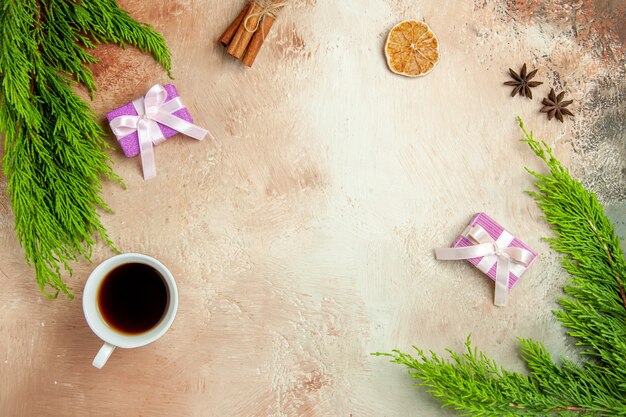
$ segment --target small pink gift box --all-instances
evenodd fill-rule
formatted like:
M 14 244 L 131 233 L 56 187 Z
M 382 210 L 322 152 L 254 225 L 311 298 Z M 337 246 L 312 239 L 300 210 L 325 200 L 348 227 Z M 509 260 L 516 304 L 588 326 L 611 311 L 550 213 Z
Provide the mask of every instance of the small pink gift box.
M 442 260 L 454 260 L 465 259 L 475 266 L 496 282 L 495 304 L 501 306 L 506 305 L 508 298 L 508 292 L 536 259 L 538 254 L 523 242 L 507 231 L 499 224 L 486 214 L 481 212 L 475 215 L 468 226 L 454 242 L 451 248 L 436 249 L 436 258 Z M 500 272 L 498 268 L 503 268 Z
M 136 157 L 140 152 L 138 132 L 136 131 L 122 137 L 116 137 L 126 157 Z M 134 101 L 126 104 L 106 114 L 106 116 L 109 122 L 118 117 L 126 115 L 135 116 L 139 115 Z M 167 91 L 166 102 L 168 102 L 179 96 L 177 89 L 173 84 L 167 84 L 162 87 Z M 190 123 L 194 122 L 187 108 L 186 107 L 172 113 L 173 115 Z M 161 123 L 157 123 L 161 131 L 164 138 L 167 139 L 179 133 L 175 130 Z
M 153 147 L 159 144 L 177 133 L 181 133 L 197 140 L 202 140 L 209 132 L 205 129 L 193 124 L 191 116 L 179 97 L 175 87 L 170 84 L 163 86 L 156 84 L 150 88 L 145 95 L 107 114 L 111 129 L 116 136 L 126 156 L 133 157 L 140 154 L 144 179 L 150 179 L 156 177 L 156 167 Z

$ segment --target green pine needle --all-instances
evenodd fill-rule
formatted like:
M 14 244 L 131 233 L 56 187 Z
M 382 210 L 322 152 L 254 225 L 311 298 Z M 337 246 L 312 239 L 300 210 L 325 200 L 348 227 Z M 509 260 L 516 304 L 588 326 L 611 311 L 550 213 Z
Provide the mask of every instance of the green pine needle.
M 530 192 L 543 212 L 545 220 L 552 226 L 554 236 L 548 239 L 552 248 L 562 254 L 562 264 L 571 277 L 564 289 L 568 297 L 557 300 L 563 309 L 553 313 L 583 349 L 581 363 L 576 363 L 562 358 L 556 363 L 541 343 L 531 340 L 519 339 L 521 356 L 529 370 L 528 376 L 508 371 L 472 347 L 468 338 L 464 355 L 449 351 L 450 359 L 444 359 L 432 352 L 426 353 L 415 346 L 416 357 L 394 349 L 391 353 L 377 353 L 373 355 L 390 357 L 392 362 L 406 366 L 411 376 L 446 407 L 457 410 L 461 415 L 479 417 L 519 416 L 626 416 L 626 296 L 624 292 L 626 277 L 626 262 L 612 225 L 594 194 L 586 190 L 555 158 L 547 145 L 534 139 L 532 133 L 525 130 L 522 120 L 518 118 L 526 142 L 534 153 L 545 162 L 550 172 L 546 175 L 527 170 L 535 177 L 536 191 Z
M 131 45 L 151 54 L 170 73 L 170 54 L 162 36 L 148 26 L 134 20 L 112 0 L 92 0 L 85 2 L 72 2 L 64 0 L 5 0 L 0 3 L 0 134 L 4 134 L 3 170 L 8 180 L 8 191 L 13 207 L 16 234 L 24 250 L 26 261 L 33 266 L 39 288 L 49 297 L 57 297 L 59 290 L 71 298 L 70 290 L 62 279 L 63 270 L 71 274 L 70 264 L 81 257 L 89 260 L 95 240 L 100 239 L 115 250 L 101 222 L 99 210 L 109 210 L 101 195 L 103 179 L 122 182 L 112 170 L 105 135 L 90 107 L 74 91 L 74 84 L 84 85 L 93 97 L 96 87 L 89 65 L 98 61 L 85 50 L 102 43 L 114 43 L 122 46 Z

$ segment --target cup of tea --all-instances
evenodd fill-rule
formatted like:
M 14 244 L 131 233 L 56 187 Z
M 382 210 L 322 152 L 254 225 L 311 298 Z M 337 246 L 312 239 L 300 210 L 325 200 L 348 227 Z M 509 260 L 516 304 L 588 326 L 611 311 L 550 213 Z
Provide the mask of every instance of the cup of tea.
M 169 270 L 159 261 L 146 255 L 134 253 L 127 253 L 115 256 L 103 262 L 94 269 L 87 280 L 83 294 L 83 309 L 86 320 L 92 331 L 105 342 L 91 363 L 97 368 L 102 368 L 116 347 L 125 348 L 137 348 L 148 344 L 160 338 L 171 326 L 178 308 L 178 293 L 175 281 Z

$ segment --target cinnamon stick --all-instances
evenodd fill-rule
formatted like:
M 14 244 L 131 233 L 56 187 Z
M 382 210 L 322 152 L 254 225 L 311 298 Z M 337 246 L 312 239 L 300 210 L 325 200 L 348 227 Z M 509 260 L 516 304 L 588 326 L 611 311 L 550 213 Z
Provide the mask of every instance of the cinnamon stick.
M 250 7 L 250 3 L 247 3 L 243 9 L 233 22 L 230 25 L 222 35 L 219 40 L 222 45 L 227 46 L 230 44 L 236 32 L 243 21 L 248 12 Z
M 247 50 L 243 59 L 242 60 L 243 64 L 251 68 L 261 48 L 263 43 L 269 32 L 276 18 L 273 14 L 269 13 L 264 16 L 262 21 L 257 30 L 252 37 Z
M 254 34 L 247 29 L 252 29 L 256 27 L 259 21 L 262 8 L 258 4 L 253 3 L 248 10 L 245 17 L 238 28 L 227 49 L 227 53 L 238 59 L 241 59 L 248 46 L 253 35 Z

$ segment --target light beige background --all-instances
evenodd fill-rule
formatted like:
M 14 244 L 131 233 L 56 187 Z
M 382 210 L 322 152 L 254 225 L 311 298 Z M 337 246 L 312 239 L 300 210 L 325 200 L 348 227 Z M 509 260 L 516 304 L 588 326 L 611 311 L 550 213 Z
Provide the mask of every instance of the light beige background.
M 522 192 L 532 186 L 524 167 L 544 169 L 520 138 L 514 117 L 521 114 L 529 128 L 555 148 L 556 155 L 610 207 L 619 227 L 623 227 L 626 173 L 623 116 L 623 2 L 552 2 L 552 7 L 536 2 L 374 0 L 365 2 L 297 1 L 282 12 L 252 70 L 227 56 L 215 40 L 243 6 L 243 1 L 178 0 L 163 2 L 121 1 L 134 17 L 152 24 L 165 35 L 172 52 L 176 85 L 198 124 L 211 128 L 218 140 L 201 142 L 179 136 L 156 148 L 158 178 L 144 182 L 138 161 L 114 151 L 115 168 L 129 188 L 107 184 L 103 193 L 116 214 L 103 214 L 104 223 L 120 250 L 142 252 L 162 260 L 178 279 L 181 308 L 170 332 L 155 344 L 137 350 L 117 350 L 105 368 L 97 371 L 90 363 L 101 343 L 90 331 L 82 316 L 81 290 L 93 265 L 79 264 L 69 281 L 77 299 L 49 301 L 37 291 L 32 271 L 24 265 L 5 192 L 0 199 L 0 416 L 288 416 L 391 417 L 448 415 L 424 391 L 414 388 L 405 370 L 369 353 L 416 345 L 442 353 L 447 346 L 459 351 L 470 332 L 476 345 L 504 365 L 522 371 L 515 337 L 531 337 L 544 341 L 551 352 L 572 357 L 574 350 L 550 312 L 565 280 L 556 256 L 541 239 L 550 232 L 534 202 Z M 486 211 L 542 255 L 513 291 L 508 308 L 495 308 L 492 303 L 492 282 L 464 262 L 435 262 L 432 249 L 450 244 L 476 211 Z M 151 58 L 131 49 L 103 46 L 94 53 L 103 61 L 93 67 L 100 88 L 93 106 L 104 122 L 104 113 L 143 94 L 152 84 L 169 80 Z M 441 62 L 427 78 L 409 79 L 388 72 L 382 50 L 387 31 L 405 18 L 425 19 L 440 39 Z M 577 118 L 562 125 L 537 112 L 551 85 L 569 91 Z M 508 97 L 507 68 L 519 69 L 523 61 L 539 69 L 535 100 Z M 93 254 L 96 263 L 113 254 L 101 246 Z

